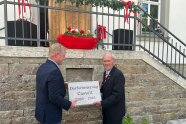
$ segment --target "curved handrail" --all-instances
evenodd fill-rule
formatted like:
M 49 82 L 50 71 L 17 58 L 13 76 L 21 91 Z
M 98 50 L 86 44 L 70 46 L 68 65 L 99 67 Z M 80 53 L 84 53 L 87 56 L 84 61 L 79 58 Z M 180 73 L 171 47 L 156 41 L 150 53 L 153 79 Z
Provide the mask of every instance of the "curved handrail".
M 5 29 L 5 27 L 1 27 L 3 28 L 0 28 L 0 31 Z

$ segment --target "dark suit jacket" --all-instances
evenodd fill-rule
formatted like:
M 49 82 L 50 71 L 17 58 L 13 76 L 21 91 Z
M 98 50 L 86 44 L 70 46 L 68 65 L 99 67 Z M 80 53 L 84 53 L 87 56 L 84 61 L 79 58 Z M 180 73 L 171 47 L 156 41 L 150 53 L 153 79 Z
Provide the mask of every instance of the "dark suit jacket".
M 49 60 L 47 60 L 46 63 L 42 64 L 39 68 L 36 75 L 36 103 L 35 116 L 36 118 L 40 123 L 51 124 L 58 122 L 62 120 L 62 108 L 66 110 L 67 110 L 70 108 L 71 104 L 71 102 L 67 100 L 64 99 L 66 92 L 64 84 L 64 80 L 62 75 L 59 69 L 55 63 Z
M 102 98 L 101 104 L 102 106 L 103 116 L 104 120 L 105 118 L 111 120 L 121 120 L 122 118 L 125 114 L 125 80 L 123 73 L 115 67 L 113 67 L 109 74 L 109 75 L 106 80 L 106 82 L 104 78 L 103 80 L 103 84 L 101 88 Z M 105 76 L 105 71 L 104 74 Z

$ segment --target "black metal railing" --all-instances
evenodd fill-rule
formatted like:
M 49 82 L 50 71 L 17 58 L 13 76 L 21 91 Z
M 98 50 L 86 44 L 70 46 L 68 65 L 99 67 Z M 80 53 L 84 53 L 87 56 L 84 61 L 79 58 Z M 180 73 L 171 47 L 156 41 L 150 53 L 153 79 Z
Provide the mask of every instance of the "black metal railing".
M 64 2 L 65 6 L 57 5 L 56 6 L 50 5 L 46 2 L 40 3 L 41 4 L 35 3 L 25 4 L 27 7 L 30 6 L 32 10 L 38 11 L 34 14 L 37 16 L 31 18 L 37 19 L 37 21 L 34 21 L 26 18 L 20 19 L 17 16 L 18 12 L 17 8 L 20 3 L 16 2 L 16 0 L 12 1 L 9 1 L 5 0 L 3 3 L 2 1 L 0 6 L 4 6 L 4 15 L 5 35 L 0 37 L 5 39 L 6 43 L 6 45 L 22 45 L 41 46 L 40 42 L 44 41 L 42 42 L 56 41 L 56 37 L 53 36 L 61 33 L 59 27 L 63 27 L 66 31 L 66 27 L 70 25 L 74 28 L 90 30 L 93 34 L 97 28 L 97 24 L 98 25 L 106 26 L 107 30 L 106 29 L 107 37 L 107 38 L 102 40 L 105 43 L 115 43 L 111 40 L 113 40 L 112 36 L 114 36 L 114 30 L 124 30 L 126 29 L 134 31 L 135 30 L 133 24 L 130 23 L 132 19 L 134 24 L 134 20 L 131 16 L 129 19 L 129 24 L 124 23 L 124 15 L 125 11 L 124 9 L 116 11 L 109 8 L 99 7 L 93 7 L 93 9 L 86 9 L 86 7 L 79 9 L 79 7 L 73 6 L 69 6 L 71 5 L 65 3 Z M 64 11 L 64 15 L 65 21 L 64 19 L 65 26 L 60 24 L 60 18 L 55 18 L 49 25 L 49 18 L 54 18 L 52 14 L 50 17 L 48 13 L 54 11 L 53 14 L 57 13 L 55 16 L 61 17 L 60 13 Z M 67 15 L 73 13 L 77 15 L 80 14 L 86 14 L 90 17 L 88 21 L 86 21 L 86 18 L 82 19 L 78 17 L 69 21 Z M 74 21 L 78 21 L 78 22 L 82 21 L 83 19 L 85 23 L 82 25 L 78 24 L 74 24 Z M 53 32 L 54 24 L 58 29 Z M 29 40 L 29 39 L 33 42 L 30 44 L 25 43 Z M 130 44 L 132 43 L 132 39 L 134 39 L 133 35 L 131 35 L 131 39 Z M 105 46 L 108 48 L 106 49 L 112 49 L 112 47 Z M 10 17 L 10 13 L 13 18 L 9 19 L 8 17 Z M 22 31 L 23 32 L 19 32 L 18 29 L 20 30 L 21 27 Z M 127 44 L 122 41 L 121 44 Z M 125 49 L 123 48 L 114 48 L 117 49 Z M 9 7 L 13 8 L 10 10 L 6 8 L 11 8 Z M 94 34 L 95 38 L 98 34 Z M 20 44 L 19 43 L 20 41 L 24 41 Z M 122 34 L 123 38 L 126 36 Z M 120 44 L 115 41 L 116 43 L 114 44 Z M 14 31 L 11 35 L 10 31 L 11 32 Z M 27 23 L 31 23 L 29 24 L 27 26 Z M 32 11 L 32 15 L 34 15 L 33 13 Z M 27 30 L 23 29 L 27 28 Z M 54 3 L 55 5 L 55 0 Z M 104 21 L 107 20 L 106 22 Z M 88 23 L 90 24 L 85 24 Z M 24 32 L 27 31 L 29 32 Z M 14 39 L 16 40 L 11 40 Z
M 140 14 L 136 16 L 132 15 L 128 17 L 128 24 L 125 20 L 125 9 L 114 10 L 109 7 L 100 7 L 80 6 L 72 5 L 68 3 L 45 2 L 25 4 L 27 8 L 31 7 L 32 12 L 27 11 L 28 17 L 23 18 L 19 18 L 17 9 L 20 4 L 16 0 L 12 1 L 3 0 L 5 1 L 0 2 L 0 6 L 4 7 L 4 27 L 0 32 L 4 30 L 4 34 L 3 37 L 0 33 L 0 39 L 4 39 L 6 45 L 29 46 L 49 46 L 49 42 L 56 41 L 56 35 L 61 34 L 67 31 L 66 27 L 70 26 L 74 29 L 84 29 L 85 31 L 90 30 L 97 38 L 99 31 L 98 33 L 97 26 L 100 25 L 106 27 L 106 38 L 102 38 L 99 42 L 102 46 L 101 48 L 108 50 L 127 50 L 144 51 L 151 55 L 157 60 L 169 68 L 182 77 L 186 79 L 186 59 L 185 50 L 186 46 L 184 42 L 182 41 L 171 32 L 158 22 L 150 15 L 144 11 L 139 5 L 138 7 L 139 11 L 145 13 L 148 18 L 151 18 L 151 25 L 146 25 L 143 21 Z M 22 13 L 21 17 L 23 17 L 25 13 Z M 23 12 L 23 8 L 21 5 L 21 9 Z
M 142 50 L 144 50 L 150 54 L 156 59 L 168 67 L 179 75 L 183 77 L 184 78 L 186 78 L 186 63 L 185 65 L 186 59 L 186 53 L 185 55 L 186 44 L 177 37 L 171 32 L 167 29 L 161 24 L 155 20 L 152 16 L 147 13 L 139 6 L 138 5 L 139 10 L 143 12 L 147 17 L 145 18 L 150 18 L 152 26 L 147 25 L 142 21 L 141 16 L 137 17 L 136 18 L 136 19 L 139 24 L 138 26 L 139 26 L 141 30 L 138 33 L 138 39 L 137 41 L 139 45 L 138 50 L 144 49 Z

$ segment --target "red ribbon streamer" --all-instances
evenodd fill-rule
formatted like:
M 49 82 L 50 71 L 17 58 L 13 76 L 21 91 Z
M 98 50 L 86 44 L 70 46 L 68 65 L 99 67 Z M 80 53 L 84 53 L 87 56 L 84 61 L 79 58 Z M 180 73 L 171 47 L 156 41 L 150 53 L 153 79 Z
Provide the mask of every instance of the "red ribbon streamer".
M 30 14 L 30 19 L 31 17 L 31 7 L 29 2 L 27 1 L 29 0 L 23 0 L 22 0 L 22 5 L 24 13 L 26 13 L 26 5 L 25 1 L 27 2 L 29 8 Z M 21 0 L 18 0 L 18 7 L 19 19 L 21 19 L 21 4 L 20 6 Z M 23 17 L 22 16 L 22 18 L 23 18 Z
M 20 4 L 20 0 L 18 0 L 18 6 L 19 18 L 20 18 L 21 11 Z
M 123 0 L 122 1 L 122 2 L 125 6 L 126 11 L 125 14 L 125 23 L 127 21 L 128 24 L 128 19 L 130 15 L 130 12 L 128 12 L 129 6 L 134 3 L 130 1 L 126 2 Z
M 97 26 L 98 36 L 98 40 L 101 40 L 106 39 L 106 27 L 104 26 L 99 25 Z
M 22 4 L 24 12 L 26 12 L 25 0 L 22 0 Z

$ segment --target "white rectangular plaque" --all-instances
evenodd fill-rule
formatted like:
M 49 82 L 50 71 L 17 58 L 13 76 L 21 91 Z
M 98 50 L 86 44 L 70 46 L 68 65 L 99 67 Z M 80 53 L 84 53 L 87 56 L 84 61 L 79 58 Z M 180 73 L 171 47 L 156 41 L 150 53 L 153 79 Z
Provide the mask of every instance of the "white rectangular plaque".
M 92 104 L 97 101 L 101 101 L 101 96 L 100 92 L 99 83 L 98 81 L 87 81 L 85 82 L 74 82 L 68 83 L 68 87 L 69 99 L 70 101 L 75 100 L 77 100 L 77 105 L 87 105 Z

